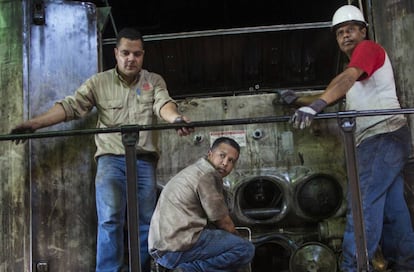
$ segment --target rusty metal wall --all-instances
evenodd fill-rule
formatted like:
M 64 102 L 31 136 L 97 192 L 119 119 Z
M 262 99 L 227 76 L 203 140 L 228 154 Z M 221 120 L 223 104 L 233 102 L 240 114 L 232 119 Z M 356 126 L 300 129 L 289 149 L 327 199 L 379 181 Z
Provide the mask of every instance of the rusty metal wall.
M 0 206 L 1 225 L 0 238 L 0 271 L 94 271 L 96 225 L 94 195 L 94 183 L 95 165 L 93 158 L 95 147 L 91 136 L 36 139 L 23 146 L 15 146 L 7 142 L 0 142 L 1 165 Z M 311 131 L 295 131 L 286 123 L 201 128 L 191 137 L 178 138 L 174 132 L 164 131 L 157 136 L 161 153 L 158 171 L 158 181 L 162 186 L 173 175 L 206 152 L 211 140 L 221 134 L 234 136 L 243 142 L 242 155 L 236 169 L 226 180 L 228 198 L 233 216 L 238 223 L 252 228 L 259 241 L 258 248 L 270 241 L 282 248 L 276 252 L 281 254 L 285 251 L 294 252 L 298 247 L 288 246 L 296 241 L 289 236 L 274 236 L 275 231 L 281 234 L 281 229 L 303 226 L 310 232 L 330 233 L 331 227 L 338 233 L 327 242 L 334 249 L 339 248 L 342 222 L 313 219 L 301 209 L 295 194 L 302 185 L 316 175 L 322 174 L 334 179 L 344 188 L 345 170 L 341 137 L 335 120 L 317 121 Z M 45 24 L 35 25 L 31 20 L 29 1 L 14 1 L 0 0 L 0 84 L 2 96 L 0 110 L 2 133 L 6 133 L 18 122 L 44 112 L 58 99 L 70 94 L 90 75 L 98 71 L 98 51 L 96 21 L 96 12 L 93 5 L 80 2 L 46 1 Z M 387 50 L 392 60 L 403 107 L 413 107 L 413 56 L 410 52 L 414 37 L 412 27 L 414 18 L 412 1 L 404 0 L 397 1 L 387 0 L 379 4 L 373 0 L 372 12 L 376 38 Z M 292 110 L 278 103 L 274 94 L 264 93 L 254 95 L 190 99 L 179 102 L 180 110 L 195 121 L 291 114 Z M 266 210 L 264 214 L 254 214 L 253 218 L 245 215 L 245 211 L 239 207 L 244 197 L 236 196 L 252 182 L 257 180 L 280 189 L 283 200 L 279 212 Z M 86 120 L 59 125 L 43 130 L 78 129 L 93 127 L 96 119 L 92 116 Z M 327 219 L 338 218 L 344 213 L 343 202 Z M 407 171 L 407 179 L 414 185 L 414 173 Z M 410 206 L 414 210 L 412 189 L 408 199 Z M 256 194 L 258 200 L 267 195 Z M 257 259 L 256 268 L 263 264 Z
M 288 86 L 292 88 L 316 88 L 326 85 L 336 72 L 336 62 L 338 54 L 334 40 L 328 27 L 301 29 L 283 29 L 281 25 L 282 30 L 257 33 L 247 33 L 227 35 L 220 35 L 179 39 L 146 41 L 146 50 L 145 65 L 149 70 L 156 71 L 163 75 L 170 89 L 171 95 L 183 97 L 202 95 L 211 92 L 220 93 L 230 93 L 234 91 L 246 90 L 258 84 L 261 88 L 279 88 Z
M 383 1 L 372 1 L 372 9 L 375 37 L 378 42 L 382 44 L 387 51 L 393 64 L 395 77 L 401 103 L 405 107 L 410 108 L 414 107 L 414 54 L 412 54 L 412 50 L 414 42 L 414 33 L 413 29 L 414 21 L 414 2 L 410 0 L 387 0 Z M 406 181 L 406 199 L 412 214 L 412 221 L 414 227 L 414 159 L 411 159 L 410 163 L 407 165 L 405 173 Z M 414 135 L 414 114 L 408 116 L 412 133 Z M 414 144 L 414 137 L 413 138 L 413 146 Z
M 93 157 L 95 147 L 92 136 L 78 136 L 74 137 L 50 138 L 30 141 L 29 153 L 30 159 L 28 170 L 31 184 L 32 240 L 32 261 L 35 269 L 48 269 L 40 271 L 93 271 L 95 262 L 96 224 L 94 185 L 95 163 Z M 72 94 L 85 79 L 98 71 L 98 44 L 97 18 L 95 6 L 86 2 L 45 2 L 45 24 L 38 25 L 30 24 L 30 44 L 28 68 L 28 99 L 29 117 L 42 113 L 53 105 L 55 101 Z M 96 120 L 93 115 L 86 120 L 71 122 L 51 127 L 43 130 L 81 129 L 93 127 Z
M 0 271 L 90 271 L 94 270 L 95 248 L 95 218 L 93 180 L 94 166 L 91 158 L 94 151 L 92 139 L 84 138 L 34 140 L 25 145 L 16 146 L 10 142 L 0 142 L 1 165 L 0 206 L 1 225 L 0 238 Z M 46 25 L 35 25 L 32 20 L 30 1 L 0 1 L 0 78 L 1 96 L 0 119 L 3 134 L 7 134 L 14 125 L 46 110 L 56 98 L 70 93 L 88 76 L 97 71 L 97 37 L 95 11 L 93 5 L 77 3 L 58 3 L 46 2 L 45 13 Z M 91 119 L 84 122 L 58 126 L 51 129 L 92 127 Z
M 337 127 L 336 120 L 318 121 L 311 131 L 294 130 L 287 122 L 272 124 L 258 124 L 234 126 L 226 126 L 202 128 L 197 129 L 193 137 L 179 137 L 172 131 L 163 131 L 159 138 L 159 145 L 162 153 L 158 168 L 158 180 L 160 184 L 165 184 L 172 175 L 207 152 L 208 148 L 215 133 L 231 133 L 240 139 L 242 146 L 242 154 L 239 160 L 236 171 L 237 175 L 243 172 L 251 174 L 266 172 L 266 169 L 284 169 L 280 172 L 289 172 L 297 166 L 320 169 L 330 169 L 335 172 L 344 167 L 343 155 L 340 135 Z M 178 101 L 180 111 L 189 116 L 193 121 L 222 120 L 237 118 L 251 118 L 258 117 L 292 115 L 292 108 L 281 105 L 275 93 L 263 94 L 223 97 L 195 98 Z M 333 106 L 330 110 L 337 109 Z
M 414 72 L 414 54 L 411 53 L 414 42 L 414 32 L 412 27 L 414 24 L 414 5 L 413 1 L 407 0 L 387 0 L 382 2 L 372 1 L 372 6 L 371 10 L 373 19 L 373 30 L 375 34 L 375 39 L 387 50 L 393 65 L 394 71 L 399 97 L 403 107 L 409 108 L 414 107 L 414 77 L 412 76 Z M 411 127 L 414 127 L 414 115 L 409 115 Z
M 273 271 L 288 271 L 290 255 L 305 241 L 322 241 L 339 252 L 340 248 L 340 239 L 322 238 L 315 235 L 322 224 L 333 225 L 331 221 L 343 217 L 346 206 L 345 200 L 346 180 L 344 154 L 342 140 L 336 119 L 315 121 L 311 130 L 302 131 L 292 129 L 291 124 L 286 122 L 265 124 L 255 124 L 198 128 L 192 137 L 178 137 L 174 131 L 163 131 L 159 136 L 159 145 L 162 153 L 158 166 L 157 179 L 161 186 L 167 183 L 169 179 L 179 171 L 202 156 L 206 155 L 208 148 L 216 137 L 223 135 L 235 138 L 241 146 L 241 154 L 235 169 L 225 180 L 226 193 L 232 216 L 238 226 L 250 228 L 256 244 L 257 253 L 252 265 L 254 271 L 263 271 L 264 266 Z M 224 97 L 196 98 L 179 101 L 179 110 L 194 121 L 221 120 L 275 116 L 287 116 L 292 114 L 292 108 L 281 105 L 275 92 L 258 94 Z M 330 228 L 328 232 L 341 233 L 343 222 Z M 328 111 L 338 111 L 338 106 L 330 107 Z
M 384 1 L 372 1 L 372 9 L 375 37 L 378 42 L 384 46 L 388 53 L 393 64 L 396 81 L 402 103 L 404 107 L 414 107 L 414 80 L 413 76 L 414 70 L 414 54 L 411 53 L 414 42 L 414 34 L 412 26 L 414 25 L 414 5 L 413 1 L 407 0 L 386 0 Z
M 0 208 L 0 271 L 27 271 L 31 261 L 25 256 L 29 256 L 30 248 L 26 246 L 30 244 L 29 235 L 29 223 L 28 181 L 25 177 L 26 161 L 23 157 L 23 153 L 21 149 L 16 149 L 14 145 L 10 142 L 0 142 L 0 197 L 1 201 Z M 1 96 L 0 103 L 0 121 L 1 133 L 8 133 L 14 123 L 21 120 L 23 112 L 22 106 L 23 96 L 23 36 L 21 35 L 23 27 L 23 20 L 16 20 L 16 18 L 23 18 L 24 10 L 21 1 L 9 1 L 1 0 L 0 5 L 0 91 Z

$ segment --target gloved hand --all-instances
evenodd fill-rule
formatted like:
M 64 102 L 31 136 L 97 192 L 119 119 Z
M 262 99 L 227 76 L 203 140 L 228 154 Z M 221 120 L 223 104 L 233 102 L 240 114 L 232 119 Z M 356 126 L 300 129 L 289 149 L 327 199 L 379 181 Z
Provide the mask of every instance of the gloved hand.
M 317 99 L 312 103 L 308 106 L 305 106 L 298 109 L 291 118 L 289 123 L 293 123 L 293 127 L 303 129 L 310 126 L 313 120 L 315 115 L 320 112 L 325 108 L 327 104 L 324 100 L 320 99 Z
M 277 91 L 279 95 L 279 101 L 283 104 L 290 105 L 294 103 L 298 98 L 298 97 L 294 91 L 292 90 L 286 89 L 288 90 L 279 90 Z

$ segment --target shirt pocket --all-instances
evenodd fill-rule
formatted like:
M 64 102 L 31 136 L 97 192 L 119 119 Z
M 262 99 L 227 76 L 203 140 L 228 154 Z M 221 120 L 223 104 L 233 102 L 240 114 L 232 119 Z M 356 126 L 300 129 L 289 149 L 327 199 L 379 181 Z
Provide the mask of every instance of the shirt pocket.
M 113 127 L 117 126 L 122 125 L 127 113 L 122 99 L 112 99 L 110 100 L 104 100 L 100 102 L 100 113 L 99 111 L 100 117 L 100 122 L 106 127 Z
M 151 90 L 142 91 L 140 96 L 138 98 L 139 109 L 138 114 L 140 115 L 151 116 L 153 115 L 154 95 L 154 91 L 153 89 Z

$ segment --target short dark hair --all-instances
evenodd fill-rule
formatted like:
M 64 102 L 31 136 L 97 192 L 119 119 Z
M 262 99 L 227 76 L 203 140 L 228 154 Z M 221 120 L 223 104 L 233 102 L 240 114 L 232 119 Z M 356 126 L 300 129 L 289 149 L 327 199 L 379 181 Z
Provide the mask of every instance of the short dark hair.
M 136 29 L 127 27 L 129 28 L 124 28 L 120 31 L 118 32 L 116 40 L 116 45 L 119 46 L 120 42 L 121 39 L 124 38 L 131 40 L 141 40 L 143 44 L 144 42 L 141 32 Z
M 210 149 L 210 150 L 214 150 L 216 148 L 222 143 L 228 144 L 229 145 L 236 149 L 238 152 L 239 154 L 240 152 L 240 146 L 234 139 L 227 137 L 218 137 L 213 143 Z

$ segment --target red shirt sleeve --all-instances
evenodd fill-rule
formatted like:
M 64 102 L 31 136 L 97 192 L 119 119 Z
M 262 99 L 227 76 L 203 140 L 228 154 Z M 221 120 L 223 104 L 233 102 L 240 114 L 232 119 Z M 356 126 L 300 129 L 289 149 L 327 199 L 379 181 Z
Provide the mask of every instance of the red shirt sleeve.
M 365 72 L 358 80 L 362 80 L 367 78 L 371 76 L 376 70 L 383 66 L 385 59 L 385 50 L 379 45 L 372 41 L 367 40 L 360 42 L 354 50 L 351 57 L 348 67 L 355 67 L 361 69 Z

